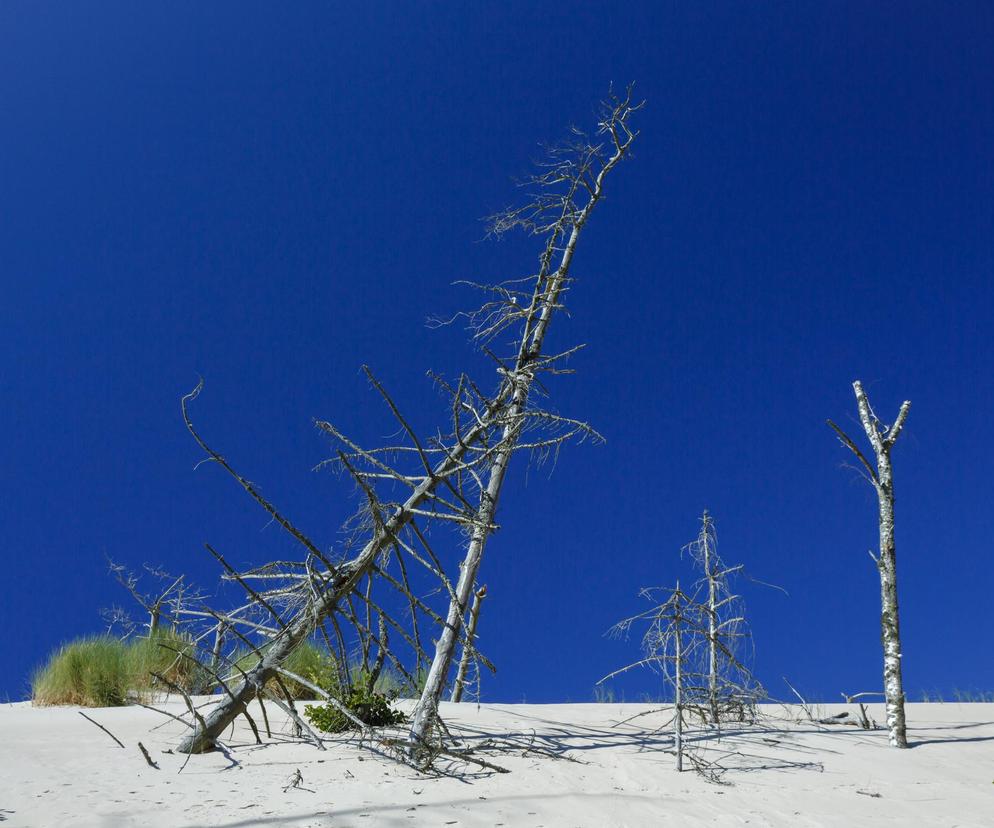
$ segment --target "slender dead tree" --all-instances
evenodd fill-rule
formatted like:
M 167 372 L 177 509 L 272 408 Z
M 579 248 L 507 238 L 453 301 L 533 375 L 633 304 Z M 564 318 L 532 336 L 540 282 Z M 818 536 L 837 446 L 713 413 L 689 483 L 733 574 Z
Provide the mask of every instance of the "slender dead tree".
M 530 395 L 538 372 L 551 367 L 550 358 L 542 353 L 550 323 L 562 305 L 579 239 L 595 207 L 601 201 L 607 176 L 627 156 L 638 134 L 629 123 L 641 104 L 632 104 L 631 88 L 623 98 L 612 98 L 603 105 L 596 140 L 575 130 L 572 142 L 552 150 L 542 172 L 529 182 L 536 194 L 525 205 L 501 212 L 492 221 L 492 232 L 502 234 L 516 228 L 544 239 L 538 270 L 533 276 L 487 288 L 496 298 L 469 316 L 477 341 L 486 342 L 502 331 L 514 330 L 514 357 L 499 361 L 504 396 L 509 400 L 507 420 L 476 505 L 476 517 L 462 562 L 458 581 L 424 688 L 413 713 L 410 734 L 413 757 L 425 746 L 432 731 L 484 550 L 493 528 L 498 503 L 511 456 L 518 449 L 522 430 L 528 420 Z
M 702 567 L 707 589 L 706 605 L 707 609 L 708 641 L 708 685 L 707 696 L 713 722 L 717 722 L 719 718 L 718 660 L 719 596 L 722 575 L 720 574 L 721 562 L 717 559 L 715 530 L 710 516 L 705 509 L 702 519 L 702 527 L 697 539 L 691 546 L 692 552 Z
M 883 678 L 887 724 L 890 745 L 905 749 L 907 744 L 902 671 L 902 655 L 897 587 L 894 510 L 894 488 L 891 458 L 891 450 L 903 427 L 910 409 L 910 401 L 903 402 L 892 426 L 881 422 L 874 412 L 860 381 L 853 382 L 860 421 L 875 455 L 876 465 L 871 464 L 855 442 L 831 420 L 827 421 L 843 445 L 853 453 L 863 467 L 860 471 L 877 492 L 879 511 L 879 553 L 877 557 L 870 553 L 880 574 L 882 640 L 884 655 Z
M 632 628 L 643 623 L 647 625 L 641 641 L 643 657 L 603 677 L 598 684 L 636 668 L 646 667 L 662 675 L 664 683 L 672 689 L 674 702 L 672 720 L 676 771 L 681 772 L 686 754 L 684 736 L 687 714 L 694 714 L 706 721 L 706 673 L 702 671 L 701 661 L 706 661 L 709 641 L 708 632 L 709 624 L 707 606 L 696 596 L 683 592 L 678 581 L 674 588 L 645 588 L 640 591 L 640 596 L 654 603 L 651 609 L 622 620 L 608 632 L 614 636 L 627 636 Z

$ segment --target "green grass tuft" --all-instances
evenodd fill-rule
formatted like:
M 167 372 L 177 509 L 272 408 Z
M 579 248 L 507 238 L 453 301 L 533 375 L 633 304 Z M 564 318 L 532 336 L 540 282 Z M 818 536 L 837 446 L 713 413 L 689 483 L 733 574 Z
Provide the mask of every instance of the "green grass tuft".
M 151 637 L 124 641 L 108 635 L 92 636 L 74 640 L 61 646 L 32 677 L 32 701 L 39 705 L 77 705 L 89 707 L 119 706 L 147 697 L 157 690 L 169 690 L 155 679 L 152 673 L 157 673 L 188 692 L 195 691 L 204 678 L 203 670 L 193 661 L 180 653 L 193 657 L 195 646 L 187 636 L 164 630 Z
M 32 678 L 32 700 L 38 705 L 63 705 L 72 704 L 91 707 L 119 706 L 126 704 L 132 676 L 125 642 L 110 636 L 104 635 L 78 639 L 62 646 Z

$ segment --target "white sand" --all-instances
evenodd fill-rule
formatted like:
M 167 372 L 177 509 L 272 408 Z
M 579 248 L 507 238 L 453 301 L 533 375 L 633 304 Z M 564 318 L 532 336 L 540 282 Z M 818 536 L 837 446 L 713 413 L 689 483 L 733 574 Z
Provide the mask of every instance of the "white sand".
M 646 708 L 629 704 L 497 705 L 445 705 L 443 712 L 453 729 L 474 743 L 488 737 L 515 742 L 515 749 L 484 754 L 513 772 L 499 775 L 464 767 L 465 774 L 447 778 L 430 778 L 343 741 L 330 741 L 326 751 L 278 737 L 256 746 L 247 727 L 239 725 L 229 742 L 231 761 L 220 753 L 192 757 L 180 774 L 184 755 L 162 753 L 175 745 L 182 725 L 139 707 L 85 711 L 127 744 L 123 750 L 71 708 L 34 708 L 25 703 L 0 706 L 0 820 L 11 826 L 170 826 L 477 826 L 602 828 L 608 826 L 994 826 L 994 704 L 910 704 L 911 750 L 889 749 L 884 733 L 774 722 L 763 732 L 724 736 L 719 749 L 747 754 L 731 758 L 726 787 L 710 784 L 693 773 L 675 773 L 669 734 L 651 734 L 665 718 L 657 714 L 617 728 L 616 722 Z M 141 739 L 162 769 L 149 769 L 137 749 Z M 298 767 L 306 789 L 282 790 Z M 528 745 L 578 760 L 570 761 L 525 752 Z M 183 703 L 169 702 L 168 709 L 181 713 Z M 767 713 L 782 715 L 784 709 L 769 707 Z

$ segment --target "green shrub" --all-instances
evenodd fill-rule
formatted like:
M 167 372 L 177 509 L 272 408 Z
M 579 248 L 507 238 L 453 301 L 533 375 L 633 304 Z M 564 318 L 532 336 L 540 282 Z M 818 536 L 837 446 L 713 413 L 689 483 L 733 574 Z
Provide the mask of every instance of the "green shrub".
M 83 638 L 64 644 L 32 678 L 32 701 L 40 705 L 64 705 L 73 704 L 91 707 L 117 706 L 126 704 L 132 681 L 127 644 L 111 636 L 104 635 Z
M 364 681 L 357 681 L 349 692 L 340 699 L 341 704 L 367 725 L 377 727 L 401 724 L 407 722 L 407 716 L 402 712 L 391 707 L 392 698 L 382 693 L 368 690 L 368 683 Z M 355 723 L 334 706 L 327 703 L 321 706 L 307 705 L 304 712 L 313 725 L 321 731 L 335 733 L 356 729 Z

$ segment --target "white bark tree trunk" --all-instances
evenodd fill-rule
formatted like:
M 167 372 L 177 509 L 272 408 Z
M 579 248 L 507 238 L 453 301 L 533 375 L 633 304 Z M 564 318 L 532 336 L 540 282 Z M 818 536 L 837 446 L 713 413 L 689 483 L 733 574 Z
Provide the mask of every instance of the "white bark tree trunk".
M 861 423 L 874 452 L 876 465 L 871 464 L 851 438 L 830 420 L 828 422 L 844 445 L 852 451 L 859 460 L 878 496 L 879 520 L 879 554 L 875 561 L 880 575 L 881 595 L 881 623 L 883 654 L 883 678 L 887 724 L 890 744 L 898 748 L 908 748 L 902 670 L 902 655 L 897 587 L 894 508 L 894 488 L 890 452 L 903 427 L 911 405 L 910 401 L 903 402 L 893 426 L 882 425 L 872 408 L 859 380 L 853 383 Z
M 891 745 L 901 748 L 907 748 L 905 712 L 905 695 L 903 689 L 901 639 L 900 635 L 894 528 L 894 496 L 889 457 L 878 459 L 880 482 L 877 488 L 879 504 L 879 537 L 880 549 L 877 564 L 880 576 L 881 592 L 881 621 L 884 662 L 883 674 L 887 728 Z
M 566 283 L 579 238 L 593 209 L 602 197 L 604 181 L 612 169 L 623 159 L 636 135 L 629 130 L 625 122 L 632 109 L 626 100 L 612 111 L 600 127 L 613 141 L 613 152 L 595 175 L 582 172 L 572 183 L 572 190 L 563 203 L 563 213 L 550 227 L 541 271 L 536 278 L 531 307 L 527 313 L 513 369 L 507 372 L 507 380 L 514 390 L 507 421 L 485 488 L 481 494 L 474 528 L 465 553 L 455 594 L 450 603 L 445 626 L 439 638 L 427 680 L 413 714 L 410 735 L 412 757 L 416 757 L 424 745 L 437 717 L 438 707 L 451 666 L 467 606 L 496 513 L 501 490 L 510 460 L 519 438 L 537 363 L 540 359 L 549 324 L 560 303 L 560 295 Z M 576 210 L 572 203 L 573 193 L 586 190 L 588 198 L 582 209 Z M 556 251 L 561 251 L 558 267 L 551 271 L 551 258 Z
M 474 595 L 467 626 L 466 637 L 468 643 L 464 645 L 462 655 L 460 659 L 450 701 L 460 703 L 464 690 L 472 648 L 483 600 L 486 595 L 486 586 L 482 586 Z

